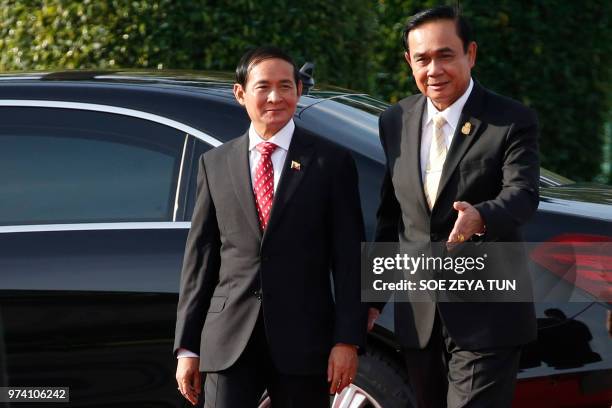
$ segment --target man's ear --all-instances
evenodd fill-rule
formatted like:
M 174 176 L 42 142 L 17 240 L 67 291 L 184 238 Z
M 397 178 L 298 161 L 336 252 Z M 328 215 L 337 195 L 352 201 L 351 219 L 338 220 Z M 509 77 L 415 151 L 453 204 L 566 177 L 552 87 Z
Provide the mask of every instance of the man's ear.
M 477 50 L 477 46 L 476 42 L 472 41 L 468 46 L 467 52 L 470 65 L 470 68 L 473 68 L 475 64 L 476 60 Z
M 233 92 L 236 99 L 239 103 L 239 104 L 243 106 L 245 105 L 244 96 L 245 91 L 241 84 L 235 83 L 233 87 Z
M 302 81 L 300 79 L 297 84 L 297 96 L 300 97 L 302 95 L 303 87 Z
M 411 63 L 410 56 L 409 52 L 405 51 L 407 52 L 404 52 L 404 57 L 408 65 L 411 67 Z

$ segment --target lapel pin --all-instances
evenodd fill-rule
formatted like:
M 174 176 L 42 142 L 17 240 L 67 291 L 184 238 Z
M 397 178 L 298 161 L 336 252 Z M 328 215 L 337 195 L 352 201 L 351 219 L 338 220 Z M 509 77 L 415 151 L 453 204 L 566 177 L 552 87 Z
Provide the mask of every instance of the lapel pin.
M 291 161 L 291 166 L 289 167 L 293 170 L 300 171 L 301 169 L 301 165 L 300 163 L 295 161 Z
M 465 135 L 469 135 L 471 131 L 472 126 L 470 122 L 466 122 L 461 129 L 461 133 Z

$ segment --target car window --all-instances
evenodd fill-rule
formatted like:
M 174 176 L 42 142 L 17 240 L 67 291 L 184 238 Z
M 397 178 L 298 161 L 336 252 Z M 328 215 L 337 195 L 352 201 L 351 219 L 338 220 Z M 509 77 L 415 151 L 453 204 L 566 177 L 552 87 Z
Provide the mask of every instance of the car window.
M 366 239 L 370 241 L 374 240 L 374 236 L 376 227 L 376 219 L 375 215 L 379 206 L 380 198 L 379 192 L 380 192 L 385 169 L 380 163 L 357 153 L 353 151 L 353 157 L 355 161 L 358 172 L 361 203 L 365 226 L 366 234 Z
M 378 117 L 382 112 L 391 105 L 373 98 L 365 94 L 348 94 L 333 98 L 336 102 L 350 106 L 360 110 L 374 115 Z
M 185 220 L 190 221 L 192 216 L 195 204 L 197 187 L 197 180 L 199 165 L 199 160 L 202 154 L 213 148 L 211 145 L 200 140 L 196 140 L 191 159 L 191 168 L 186 174 L 188 178 L 186 185 L 187 185 L 187 196 L 185 208 Z
M 144 221 L 165 221 L 172 220 L 181 155 L 186 135 L 178 130 L 142 119 L 109 113 L 69 109 L 28 107 L 2 107 L 0 111 L 0 194 L 0 225 Z

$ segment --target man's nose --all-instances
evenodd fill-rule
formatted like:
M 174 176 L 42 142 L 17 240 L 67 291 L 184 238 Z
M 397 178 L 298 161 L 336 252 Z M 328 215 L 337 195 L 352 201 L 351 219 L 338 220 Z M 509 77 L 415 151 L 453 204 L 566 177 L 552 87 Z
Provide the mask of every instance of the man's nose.
M 268 102 L 275 103 L 279 101 L 281 99 L 279 91 L 275 89 L 272 89 L 268 95 Z
M 438 61 L 434 59 L 432 59 L 428 67 L 428 71 L 427 72 L 428 76 L 435 76 L 439 75 L 442 71 L 442 64 Z

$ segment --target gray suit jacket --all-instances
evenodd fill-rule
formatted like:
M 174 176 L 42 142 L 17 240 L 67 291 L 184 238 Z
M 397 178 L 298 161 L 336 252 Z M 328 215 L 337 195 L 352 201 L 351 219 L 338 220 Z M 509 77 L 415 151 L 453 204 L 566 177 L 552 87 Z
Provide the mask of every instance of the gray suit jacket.
M 387 160 L 387 170 L 384 179 L 375 241 L 382 242 L 417 243 L 447 241 L 458 215 L 452 206 L 454 201 L 467 201 L 479 210 L 486 225 L 485 241 L 522 242 L 520 228 L 531 216 L 538 207 L 539 161 L 537 138 L 537 119 L 534 112 L 515 101 L 490 92 L 475 82 L 473 90 L 465 105 L 445 161 L 438 189 L 438 197 L 431 212 L 427 204 L 421 178 L 420 147 L 422 118 L 426 105 L 426 98 L 420 94 L 402 100 L 385 111 L 380 118 L 380 135 Z M 533 305 L 529 303 L 490 303 L 485 305 L 476 303 L 399 303 L 395 305 L 396 333 L 401 344 L 408 347 L 425 347 L 430 337 L 437 308 L 450 335 L 459 346 L 469 350 L 523 344 L 535 338 L 536 326 Z M 460 132 L 465 122 L 470 122 L 471 128 L 468 136 Z M 516 274 L 525 275 L 527 270 L 518 270 Z
M 269 223 L 264 235 L 260 232 L 250 176 L 248 153 L 248 133 L 206 153 L 200 159 L 197 198 L 183 264 L 174 349 L 200 350 L 200 371 L 218 371 L 230 367 L 244 350 L 262 307 L 267 341 L 275 366 L 282 372 L 290 374 L 320 374 L 325 372 L 331 347 L 339 342 L 365 346 L 366 310 L 360 303 L 359 253 L 364 232 L 355 165 L 351 155 L 346 150 L 296 128 L 275 195 Z M 299 169 L 291 166 L 292 162 L 300 163 Z

